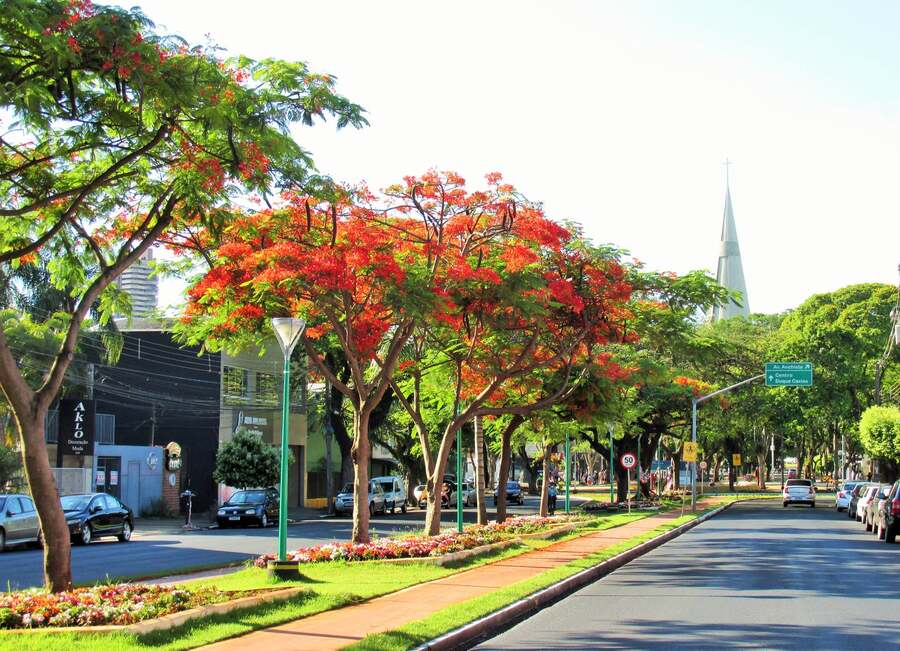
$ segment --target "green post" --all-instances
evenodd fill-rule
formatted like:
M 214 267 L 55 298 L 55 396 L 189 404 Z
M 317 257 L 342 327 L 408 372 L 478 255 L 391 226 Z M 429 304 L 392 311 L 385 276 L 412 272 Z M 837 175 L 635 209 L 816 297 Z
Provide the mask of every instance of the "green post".
M 457 429 L 456 437 L 457 457 L 457 528 L 458 532 L 463 532 L 463 500 L 462 491 L 463 487 L 462 474 L 461 427 Z
M 270 576 L 286 579 L 299 579 L 299 564 L 287 562 L 287 531 L 288 511 L 287 507 L 288 489 L 288 452 L 290 405 L 290 360 L 292 351 L 300 339 L 306 324 L 303 319 L 288 317 L 276 317 L 271 319 L 271 325 L 284 354 L 283 377 L 280 470 L 279 493 L 278 543 L 278 560 L 268 562 L 267 566 Z
M 637 442 L 637 493 L 638 499 L 640 499 L 641 493 L 641 476 L 642 472 L 641 461 L 641 437 L 642 436 L 638 435 Z
M 614 474 L 614 459 L 613 434 L 614 426 L 608 426 L 609 435 L 610 439 L 609 444 L 610 453 L 609 466 L 609 473 L 608 471 L 610 486 L 610 504 L 613 504 L 615 500 L 614 497 L 613 478 Z
M 290 397 L 290 362 L 289 355 L 284 355 L 283 378 L 282 414 L 281 431 L 281 447 L 279 500 L 278 561 L 287 561 L 287 526 L 288 464 L 288 441 Z
M 566 493 L 565 496 L 565 513 L 570 513 L 570 444 L 569 433 L 566 431 L 565 448 L 565 489 Z

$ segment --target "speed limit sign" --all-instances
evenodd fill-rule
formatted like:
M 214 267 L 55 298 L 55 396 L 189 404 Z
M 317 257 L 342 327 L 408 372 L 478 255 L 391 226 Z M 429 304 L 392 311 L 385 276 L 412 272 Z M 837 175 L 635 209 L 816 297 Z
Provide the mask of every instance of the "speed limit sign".
M 701 470 L 706 470 L 708 466 L 707 462 L 705 461 L 701 461 L 703 462 L 700 462 L 699 466 Z
M 627 453 L 622 455 L 621 459 L 621 463 L 622 467 L 626 469 L 630 469 L 634 468 L 637 464 L 637 460 L 635 454 Z

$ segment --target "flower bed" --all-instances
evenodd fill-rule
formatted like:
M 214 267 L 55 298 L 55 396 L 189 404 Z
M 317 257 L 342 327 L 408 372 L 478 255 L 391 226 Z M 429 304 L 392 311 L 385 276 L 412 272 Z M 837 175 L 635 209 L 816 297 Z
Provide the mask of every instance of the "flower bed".
M 331 543 L 298 549 L 288 553 L 288 559 L 300 563 L 311 563 L 341 560 L 348 561 L 383 560 L 406 558 L 423 558 L 439 556 L 508 540 L 517 536 L 546 530 L 579 519 L 565 516 L 544 517 L 530 516 L 509 519 L 502 523 L 493 522 L 486 525 L 468 527 L 462 532 L 449 532 L 431 536 L 412 536 L 377 539 L 365 544 L 345 543 Z M 267 562 L 274 559 L 274 555 L 268 554 L 255 559 L 255 567 L 265 568 Z
M 227 592 L 212 588 L 200 588 L 188 590 L 171 586 L 132 584 L 118 584 L 75 589 L 67 592 L 49 593 L 38 589 L 0 594 L 0 629 L 10 629 L 52 627 L 79 627 L 109 625 L 126 625 L 191 609 L 196 607 L 219 603 L 251 595 L 258 591 Z

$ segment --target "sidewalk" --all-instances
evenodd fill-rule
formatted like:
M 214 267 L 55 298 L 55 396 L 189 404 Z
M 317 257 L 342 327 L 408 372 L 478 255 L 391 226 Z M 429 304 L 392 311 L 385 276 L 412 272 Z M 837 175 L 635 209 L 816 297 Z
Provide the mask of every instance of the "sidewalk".
M 292 650 L 322 651 L 339 649 L 360 640 L 369 634 L 385 632 L 426 617 L 447 607 L 533 577 L 547 570 L 592 554 L 649 531 L 681 515 L 679 510 L 645 518 L 625 525 L 562 542 L 431 582 L 417 585 L 359 604 L 321 613 L 204 647 L 211 650 L 224 651 L 263 648 L 267 651 Z M 697 503 L 704 508 L 720 502 L 715 497 Z

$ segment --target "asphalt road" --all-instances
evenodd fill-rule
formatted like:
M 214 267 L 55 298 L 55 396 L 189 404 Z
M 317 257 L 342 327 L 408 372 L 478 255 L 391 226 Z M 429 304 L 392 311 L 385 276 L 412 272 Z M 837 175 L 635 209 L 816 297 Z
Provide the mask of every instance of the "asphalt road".
M 782 507 L 779 501 L 740 504 L 531 617 L 506 632 L 480 645 L 479 649 L 707 649 L 740 648 L 789 649 L 884 649 L 900 647 L 900 545 L 887 545 L 832 508 Z
M 277 526 L 262 529 L 255 527 L 235 529 L 166 533 L 143 533 L 138 519 L 132 541 L 120 544 L 115 538 L 102 539 L 87 546 L 72 546 L 73 581 L 80 583 L 102 581 L 109 577 L 148 576 L 164 572 L 175 574 L 191 568 L 242 561 L 277 550 Z M 38 586 L 43 584 L 42 550 L 13 547 L 0 554 L 0 589 Z M 334 541 L 348 541 L 353 530 L 350 516 L 301 522 L 288 527 L 288 549 Z M 377 515 L 372 520 L 372 532 L 381 535 L 388 535 L 402 531 L 421 530 L 424 525 L 424 510 L 413 509 L 402 515 Z M 510 506 L 509 511 L 514 514 L 535 513 L 538 507 L 537 497 L 526 497 L 525 506 Z M 442 512 L 442 522 L 448 525 L 456 521 L 456 513 L 454 509 Z M 464 519 L 473 523 L 476 518 L 475 508 L 465 508 Z

